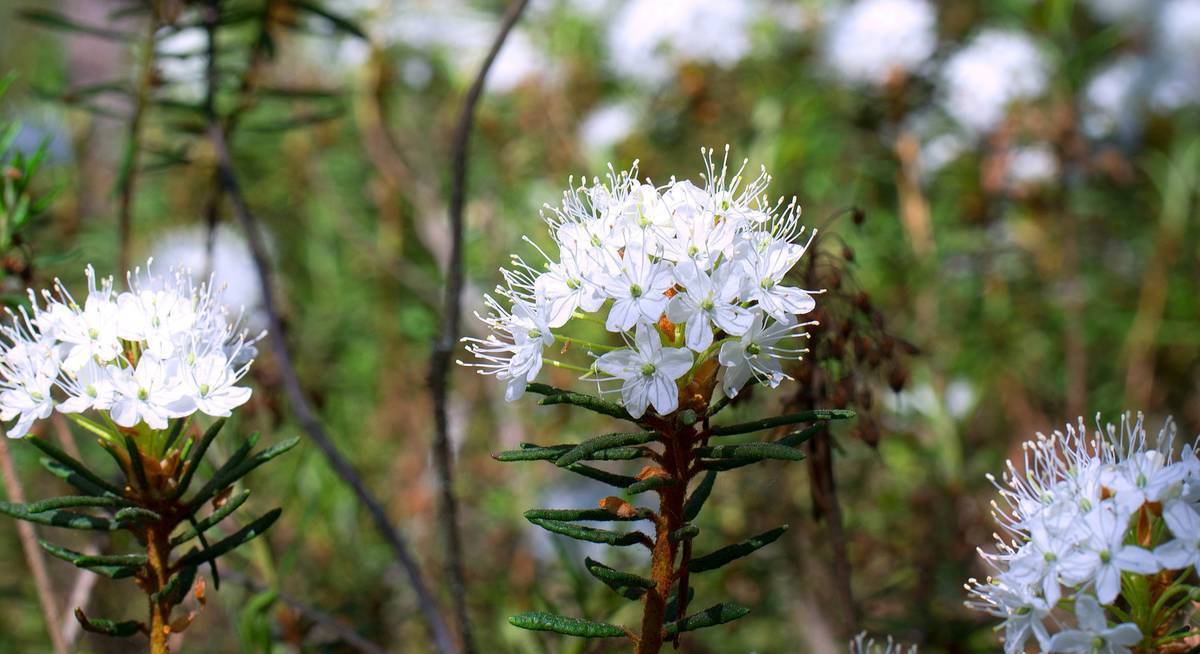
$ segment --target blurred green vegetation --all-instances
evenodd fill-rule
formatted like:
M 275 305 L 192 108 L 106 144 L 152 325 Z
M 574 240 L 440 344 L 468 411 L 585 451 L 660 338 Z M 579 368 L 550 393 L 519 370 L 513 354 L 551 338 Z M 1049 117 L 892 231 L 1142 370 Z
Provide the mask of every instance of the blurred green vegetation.
M 844 216 L 831 223 L 821 247 L 854 250 L 844 275 L 885 318 L 889 331 L 914 346 L 895 393 L 884 380 L 870 380 L 881 434 L 876 448 L 848 429 L 839 432 L 835 463 L 860 629 L 892 634 L 931 653 L 996 652 L 990 620 L 962 607 L 965 578 L 985 575 L 974 548 L 989 542 L 992 489 L 985 478 L 1037 430 L 1052 430 L 1076 414 L 1112 416 L 1126 408 L 1175 417 L 1185 435 L 1200 434 L 1200 222 L 1196 221 L 1200 144 L 1200 111 L 1187 107 L 1146 119 L 1137 139 L 1089 139 L 1082 134 L 1078 107 L 1087 79 L 1117 54 L 1140 47 L 1145 36 L 1099 22 L 1078 2 L 979 1 L 938 3 L 939 59 L 988 24 L 1022 29 L 1043 43 L 1054 70 L 1045 93 L 1015 110 L 1004 127 L 927 177 L 912 167 L 910 117 L 935 104 L 937 89 L 921 74 L 883 88 L 839 83 L 822 63 L 817 29 L 790 29 L 782 19 L 756 23 L 754 52 L 732 66 L 682 62 L 665 82 L 626 80 L 605 66 L 605 30 L 615 7 L 593 14 L 567 2 L 537 2 L 523 21 L 525 36 L 544 56 L 539 73 L 484 97 L 471 147 L 465 306 L 474 310 L 511 252 L 530 252 L 521 235 L 546 243 L 538 208 L 556 202 L 570 175 L 596 175 L 640 161 L 641 174 L 656 180 L 700 175 L 699 148 L 724 145 L 775 175 L 770 193 L 798 197 L 815 227 L 849 205 L 862 210 L 861 226 Z M 430 448 L 433 430 L 424 374 L 438 314 L 451 125 L 471 72 L 447 51 L 388 36 L 411 8 L 336 7 L 372 37 L 373 45 L 280 2 L 237 1 L 236 8 L 271 8 L 271 57 L 256 68 L 258 87 L 231 140 L 248 200 L 269 232 L 287 335 L 302 380 L 330 431 L 418 553 L 428 576 L 447 601 Z M 575 485 L 551 467 L 509 467 L 488 456 L 519 441 L 563 442 L 598 432 L 602 423 L 527 399 L 506 406 L 500 386 L 461 369 L 454 372 L 452 401 L 470 609 L 485 652 L 620 652 L 516 630 L 504 620 L 520 610 L 544 609 L 616 621 L 631 620 L 632 606 L 583 576 L 582 558 L 572 544 L 538 534 L 519 515 L 525 507 L 585 505 L 607 494 L 602 488 Z M 28 3 L 0 0 L 0 71 L 20 74 L 0 111 L 51 138 L 43 183 L 63 189 L 28 246 L 48 259 L 31 272 L 37 285 L 57 277 L 78 285 L 87 261 L 106 273 L 117 265 L 119 180 L 129 100 L 98 95 L 89 109 L 61 101 L 73 89 L 111 79 L 135 86 L 139 50 L 123 43 L 38 26 L 16 16 Z M 363 511 L 314 448 L 306 443 L 252 479 L 254 510 L 282 503 L 286 512 L 270 534 L 231 562 L 238 574 L 330 615 L 392 652 L 427 652 L 411 591 Z M 827 524 L 814 518 L 806 467 L 774 463 L 722 478 L 702 520 L 700 543 L 731 541 L 786 521 L 793 529 L 776 545 L 697 583 L 698 596 L 728 596 L 754 609 L 742 622 L 684 639 L 688 652 L 821 652 L 842 650 L 851 623 L 836 611 Z M 187 81 L 163 77 L 151 88 L 133 209 L 133 261 L 144 260 L 170 230 L 206 224 L 213 185 L 214 153 L 196 133 Z M 183 642 L 188 652 L 354 652 L 273 591 L 256 593 L 226 579 Z M 12 523 L 0 528 L 0 557 L 10 568 L 0 585 L 0 652 L 47 652 L 45 632 Z M 282 397 L 278 368 L 266 352 L 254 369 L 256 395 L 231 434 L 261 428 L 270 443 L 299 431 Z M 1051 144 L 1061 163 L 1055 178 L 1024 188 L 995 183 L 992 170 L 1011 144 L 1031 139 Z M 592 109 L 616 102 L 634 103 L 637 119 L 612 145 L 588 145 L 578 131 Z M 39 470 L 32 449 L 13 442 L 21 482 L 31 498 L 61 490 Z M 229 78 L 247 71 L 258 22 L 229 29 Z M 100 583 L 88 601 L 97 613 L 126 618 L 133 589 Z M 126 4 L 63 0 L 57 9 L 96 26 Z M 482 1 L 464 10 L 489 40 L 503 3 Z M 783 9 L 817 17 L 829 3 L 762 2 L 751 5 L 768 18 Z M 737 415 L 767 415 L 791 392 L 763 394 Z M 50 569 L 64 607 L 76 572 L 54 561 Z M 126 645 L 84 636 L 79 651 L 118 652 Z M 229 286 L 254 287 L 250 269 L 230 273 Z M 239 111 L 233 91 L 218 99 L 224 112 Z M 116 26 L 138 33 L 137 18 L 119 18 Z M 24 282 L 10 276 L 5 293 L 21 292 Z M 568 387 L 572 378 L 550 371 L 550 382 Z M 86 456 L 100 453 L 77 433 Z

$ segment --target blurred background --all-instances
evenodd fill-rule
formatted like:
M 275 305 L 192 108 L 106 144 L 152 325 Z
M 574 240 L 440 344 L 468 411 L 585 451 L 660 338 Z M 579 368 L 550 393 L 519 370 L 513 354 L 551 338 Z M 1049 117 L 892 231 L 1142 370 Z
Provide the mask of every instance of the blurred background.
M 791 370 L 797 380 L 741 404 L 737 415 L 763 415 L 798 406 L 850 407 L 861 414 L 801 464 L 773 463 L 723 475 L 701 521 L 701 545 L 723 544 L 788 521 L 793 527 L 778 543 L 697 583 L 697 602 L 730 597 L 754 609 L 749 618 L 684 640 L 688 652 L 836 653 L 857 630 L 891 635 L 931 653 L 998 652 L 992 620 L 963 608 L 965 579 L 987 574 L 974 549 L 991 541 L 989 472 L 998 473 L 1023 440 L 1072 419 L 1142 409 L 1155 426 L 1172 414 L 1189 443 L 1200 429 L 1200 0 L 810 0 L 532 0 L 489 74 L 473 135 L 466 214 L 466 334 L 481 330 L 471 315 L 513 251 L 530 255 L 522 236 L 548 242 L 537 211 L 576 179 L 639 163 L 643 177 L 699 179 L 702 147 L 731 147 L 730 158 L 773 173 L 772 196 L 796 196 L 821 237 L 796 274 L 824 289 L 809 357 Z M 426 368 L 438 327 L 444 268 L 451 245 L 447 216 L 451 135 L 461 102 L 500 24 L 503 1 L 228 0 L 221 17 L 218 98 L 247 200 L 264 226 L 287 339 L 303 385 L 330 433 L 411 545 L 444 606 L 449 607 Z M 226 206 L 213 201 L 215 155 L 204 134 L 206 38 L 190 2 L 0 1 L 0 72 L 19 76 L 0 106 L 0 121 L 21 121 L 18 150 L 49 144 L 34 190 L 58 193 L 4 258 L 4 292 L 12 300 L 58 276 L 79 289 L 88 261 L 105 274 L 147 257 L 204 271 L 210 266 L 255 327 L 267 325 L 256 272 L 241 230 Z M 308 441 L 249 480 L 258 510 L 283 503 L 285 515 L 268 536 L 228 562 L 226 579 L 182 641 L 185 652 L 429 652 L 408 581 L 354 497 Z M 633 620 L 637 609 L 586 576 L 579 544 L 538 531 L 520 517 L 527 507 L 591 506 L 609 490 L 567 478 L 549 464 L 501 464 L 488 455 L 526 441 L 546 444 L 584 439 L 607 425 L 530 398 L 506 405 L 501 384 L 454 369 L 450 407 L 469 611 L 482 652 L 623 652 L 613 644 L 574 642 L 510 628 L 506 616 L 534 608 L 619 622 Z M 12 520 L 0 522 L 0 652 L 49 652 L 43 621 Z M 266 350 L 253 370 L 255 394 L 236 427 L 272 443 L 301 431 L 283 395 L 277 359 Z M 70 565 L 48 563 L 61 607 L 126 620 L 143 610 L 132 584 L 80 580 Z M 12 442 L 17 478 L 32 499 L 63 490 L 38 467 L 32 447 Z M 128 644 L 83 635 L 78 652 L 121 652 Z M 81 434 L 60 433 L 96 462 L 100 451 Z M 544 373 L 553 384 L 569 387 L 571 376 Z

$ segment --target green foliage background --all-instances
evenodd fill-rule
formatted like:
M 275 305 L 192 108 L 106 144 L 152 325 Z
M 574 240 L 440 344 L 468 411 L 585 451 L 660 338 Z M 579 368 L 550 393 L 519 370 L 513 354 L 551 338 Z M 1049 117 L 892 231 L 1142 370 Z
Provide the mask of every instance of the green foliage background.
M 601 174 L 608 159 L 619 169 L 639 158 L 645 177 L 698 176 L 700 146 L 724 146 L 773 172 L 772 194 L 797 195 L 813 225 L 849 205 L 866 215 L 860 227 L 843 217 L 829 227 L 856 255 L 846 269 L 885 317 L 890 330 L 915 346 L 900 395 L 876 380 L 882 436 L 876 448 L 841 430 L 836 462 L 860 627 L 916 643 L 926 652 L 996 652 L 990 621 L 962 607 L 964 579 L 986 574 L 973 549 L 990 542 L 988 473 L 1038 430 L 1052 430 L 1076 414 L 1113 416 L 1126 408 L 1175 417 L 1185 435 L 1200 434 L 1200 223 L 1196 220 L 1200 117 L 1195 108 L 1153 119 L 1136 145 L 1087 144 L 1075 167 L 1049 185 L 1024 192 L 997 191 L 985 174 L 998 143 L 986 142 L 910 192 L 928 205 L 932 250 L 921 255 L 906 227 L 894 116 L 931 104 L 934 91 L 915 80 L 893 95 L 838 84 L 821 65 L 814 36 L 764 24 L 758 37 L 770 46 L 730 69 L 688 64 L 668 83 L 648 89 L 617 78 L 604 67 L 602 23 L 548 1 L 526 19 L 526 30 L 556 61 L 556 73 L 482 101 L 472 148 L 466 244 L 470 309 L 526 234 L 544 243 L 538 207 L 556 201 L 570 174 Z M 301 377 L 330 431 L 412 544 L 445 599 L 425 368 L 437 322 L 450 130 L 468 79 L 439 54 L 427 55 L 432 77 L 418 90 L 402 82 L 402 66 L 415 52 L 403 42 L 378 50 L 357 66 L 338 66 L 331 54 L 354 38 L 296 16 L 300 28 L 279 35 L 264 86 L 328 90 L 316 99 L 266 94 L 247 114 L 233 144 L 249 201 L 270 232 L 287 333 Z M 394 652 L 426 651 L 411 592 L 363 512 L 310 445 L 304 444 L 251 479 L 253 512 L 281 503 L 286 513 L 272 532 L 232 561 L 237 574 L 278 590 L 256 593 L 226 582 L 186 636 L 183 652 L 352 652 L 281 597 L 319 608 Z M 585 505 L 607 494 L 600 488 L 571 486 L 553 466 L 508 467 L 488 455 L 522 440 L 551 444 L 597 433 L 600 422 L 528 399 L 506 406 L 499 385 L 461 369 L 454 372 L 452 402 L 471 614 L 487 653 L 609 651 L 510 628 L 506 616 L 538 608 L 628 622 L 634 609 L 586 577 L 574 546 L 538 535 L 519 515 L 525 507 Z M 115 182 L 120 164 L 124 122 L 54 100 L 96 70 L 129 82 L 134 74 L 129 48 L 19 21 L 12 0 L 0 2 L 0 69 L 21 75 L 1 112 L 53 133 L 60 156 L 43 179 L 63 191 L 31 237 L 40 285 L 57 275 L 78 285 L 86 261 L 111 272 L 118 254 Z M 698 592 L 731 597 L 755 609 L 748 619 L 686 639 L 686 652 L 776 652 L 840 650 L 850 623 L 834 610 L 827 525 L 813 519 L 806 468 L 773 463 L 723 477 L 700 525 L 711 542 L 728 542 L 787 521 L 793 528 L 779 543 L 700 583 Z M 1020 110 L 1013 133 L 1069 134 L 1083 81 L 1114 53 L 1137 45 L 1069 0 L 939 2 L 941 48 L 948 51 L 982 25 L 1020 26 L 1050 44 L 1057 71 L 1045 98 Z M 149 114 L 144 140 L 162 153 L 145 158 L 137 183 L 133 247 L 141 257 L 168 228 L 205 223 L 214 157 L 185 112 L 157 105 Z M 46 637 L 12 522 L 0 528 L 0 652 L 46 651 Z M 297 434 L 270 355 L 255 364 L 255 397 L 236 430 L 263 429 L 265 443 Z M 621 98 L 644 105 L 637 127 L 610 152 L 590 152 L 575 135 L 591 108 Z M 113 617 L 136 617 L 132 588 L 100 583 L 89 605 Z M 37 468 L 33 449 L 13 442 L 21 481 L 32 498 L 59 491 Z M 93 21 L 104 18 L 104 3 L 61 2 L 61 11 Z M 737 415 L 769 415 L 787 393 L 762 394 Z M 64 602 L 76 571 L 52 562 L 51 572 Z M 125 644 L 84 637 L 81 652 L 118 652 Z M 378 148 L 399 153 L 404 165 L 390 167 Z M 484 1 L 477 9 L 498 17 L 502 3 Z M 21 292 L 22 280 L 10 275 L 4 292 Z M 86 454 L 99 453 L 77 434 Z M 547 374 L 560 387 L 570 377 Z

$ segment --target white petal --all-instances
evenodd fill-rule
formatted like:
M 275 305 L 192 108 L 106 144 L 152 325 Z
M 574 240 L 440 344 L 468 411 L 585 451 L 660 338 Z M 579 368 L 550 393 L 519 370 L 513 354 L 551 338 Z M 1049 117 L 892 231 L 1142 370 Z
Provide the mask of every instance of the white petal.
M 1158 561 L 1152 553 L 1140 547 L 1134 546 L 1126 546 L 1117 552 L 1114 561 L 1120 570 L 1142 574 L 1152 574 L 1159 571 Z

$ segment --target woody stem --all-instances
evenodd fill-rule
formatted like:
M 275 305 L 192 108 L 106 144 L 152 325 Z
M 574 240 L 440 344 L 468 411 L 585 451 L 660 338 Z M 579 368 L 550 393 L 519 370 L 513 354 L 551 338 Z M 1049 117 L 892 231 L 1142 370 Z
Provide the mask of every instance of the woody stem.
M 652 578 L 656 585 L 645 594 L 641 634 L 635 654 L 656 654 L 661 650 L 664 640 L 663 628 L 666 617 L 666 604 L 676 577 L 674 566 L 679 543 L 671 539 L 671 534 L 683 527 L 683 516 L 691 454 L 690 442 L 686 442 L 690 434 L 672 428 L 661 431 L 665 448 L 663 455 L 663 468 L 674 482 L 659 491 L 660 509 L 654 519 L 655 527 L 655 540 L 652 552 Z

